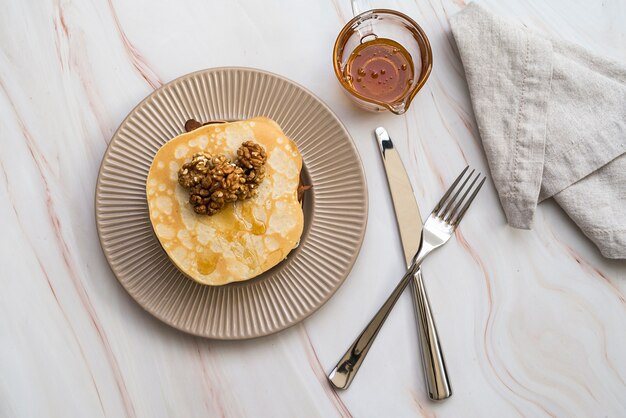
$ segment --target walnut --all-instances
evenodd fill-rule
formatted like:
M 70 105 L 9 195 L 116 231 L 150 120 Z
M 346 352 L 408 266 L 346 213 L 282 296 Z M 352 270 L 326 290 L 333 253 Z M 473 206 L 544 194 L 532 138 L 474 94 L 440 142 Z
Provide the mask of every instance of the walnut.
M 264 164 L 267 158 L 265 151 L 260 145 L 250 141 L 245 141 L 237 152 L 238 158 L 235 164 L 224 155 L 213 156 L 203 152 L 194 154 L 191 161 L 183 165 L 178 174 L 179 183 L 190 192 L 189 202 L 196 213 L 212 215 L 220 210 L 228 203 L 246 199 L 256 196 L 258 187 L 265 175 L 265 169 Z
M 213 167 L 211 155 L 205 152 L 201 152 L 193 155 L 190 162 L 183 164 L 178 173 L 178 181 L 184 188 L 188 189 L 199 184 L 206 175 Z
M 256 196 L 258 187 L 264 178 L 265 176 L 265 169 L 264 165 L 267 159 L 266 153 L 262 146 L 251 141 L 244 141 L 237 151 L 237 162 L 244 170 L 245 179 L 246 183 L 246 187 L 240 191 L 239 196 L 240 200 L 242 200 Z
M 255 169 L 261 167 L 265 162 L 267 158 L 266 153 L 262 146 L 252 141 L 244 141 L 237 151 L 238 164 L 245 169 Z
M 224 194 L 219 198 L 223 198 L 225 202 L 233 202 L 237 200 L 241 189 L 245 187 L 246 180 L 242 169 L 225 158 L 221 161 L 213 160 L 216 162 L 212 175 L 213 184 L 219 184 L 211 190 L 220 190 Z
M 245 170 L 244 172 L 247 185 L 248 184 L 250 184 L 259 185 L 264 178 L 265 174 L 265 167 L 263 166 L 259 166 L 261 167 Z

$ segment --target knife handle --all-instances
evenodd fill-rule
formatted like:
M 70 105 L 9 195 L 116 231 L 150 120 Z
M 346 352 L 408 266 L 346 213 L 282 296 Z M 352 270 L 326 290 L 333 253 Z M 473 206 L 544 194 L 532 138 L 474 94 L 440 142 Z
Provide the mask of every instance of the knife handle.
M 416 317 L 418 324 L 418 332 L 420 341 L 422 362 L 424 371 L 425 380 L 429 398 L 433 400 L 442 400 L 451 396 L 452 392 L 448 377 L 444 358 L 439 342 L 439 338 L 424 286 L 420 268 L 418 269 L 413 278 L 411 285 L 411 291 L 413 295 Z

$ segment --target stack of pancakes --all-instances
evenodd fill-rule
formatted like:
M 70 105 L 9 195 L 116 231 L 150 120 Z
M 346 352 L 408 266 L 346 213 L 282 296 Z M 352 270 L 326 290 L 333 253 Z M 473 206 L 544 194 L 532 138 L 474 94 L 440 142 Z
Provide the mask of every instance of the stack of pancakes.
M 301 156 L 294 142 L 286 136 L 276 122 L 266 118 L 255 118 L 249 120 L 230 123 L 203 126 L 190 132 L 182 134 L 169 141 L 157 152 L 149 171 L 146 188 L 150 217 L 155 233 L 168 256 L 183 273 L 200 283 L 210 285 L 221 285 L 231 282 L 246 280 L 257 276 L 282 261 L 297 244 L 303 231 L 303 213 L 298 198 L 298 190 L 302 160 Z M 223 154 L 235 161 L 237 148 L 248 139 L 261 145 L 267 152 L 266 175 L 259 187 L 257 196 L 250 199 L 227 204 L 221 211 L 212 216 L 196 214 L 189 203 L 189 192 L 178 184 L 178 171 L 183 164 L 191 160 L 193 154 L 203 151 L 213 155 Z

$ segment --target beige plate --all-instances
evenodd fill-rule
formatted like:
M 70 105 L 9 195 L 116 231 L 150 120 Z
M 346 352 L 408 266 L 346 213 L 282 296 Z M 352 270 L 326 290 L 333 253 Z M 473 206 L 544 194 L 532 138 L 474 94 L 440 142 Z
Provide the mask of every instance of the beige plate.
M 189 74 L 171 82 L 149 95 L 128 115 L 114 135 L 103 158 L 96 189 L 96 223 L 103 250 L 116 276 L 129 293 L 144 309 L 171 326 L 196 335 L 219 339 L 242 339 L 262 336 L 282 330 L 306 318 L 328 300 L 346 278 L 356 259 L 364 236 L 367 217 L 367 194 L 365 178 L 360 158 L 346 129 L 326 105 L 304 88 L 278 75 L 250 68 L 216 68 Z M 183 132 L 185 120 L 192 118 L 200 121 L 246 119 L 255 116 L 267 116 L 277 121 L 288 136 L 295 140 L 304 160 L 303 178 L 314 187 L 307 192 L 304 203 L 305 223 L 300 245 L 280 264 L 256 278 L 243 282 L 216 287 L 201 285 L 185 277 L 170 261 L 154 234 L 149 220 L 145 191 L 145 181 L 154 155 L 165 142 Z

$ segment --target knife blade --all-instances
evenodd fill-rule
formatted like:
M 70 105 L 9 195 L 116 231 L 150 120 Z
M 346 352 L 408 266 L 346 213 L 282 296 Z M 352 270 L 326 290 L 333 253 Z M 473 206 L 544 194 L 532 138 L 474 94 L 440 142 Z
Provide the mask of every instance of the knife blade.
M 392 200 L 407 267 L 411 265 L 412 258 L 421 244 L 422 220 L 409 178 L 400 156 L 385 128 L 379 127 L 374 131 L 382 159 Z M 430 399 L 441 400 L 450 397 L 452 393 L 438 336 L 423 282 L 420 268 L 415 275 L 411 285 L 411 292 L 414 303 L 420 341 L 421 355 L 428 395 Z
M 422 220 L 409 178 L 398 152 L 384 127 L 380 127 L 375 130 L 377 141 L 381 155 L 394 208 L 407 268 L 410 266 L 412 258 L 419 248 L 422 229 Z

